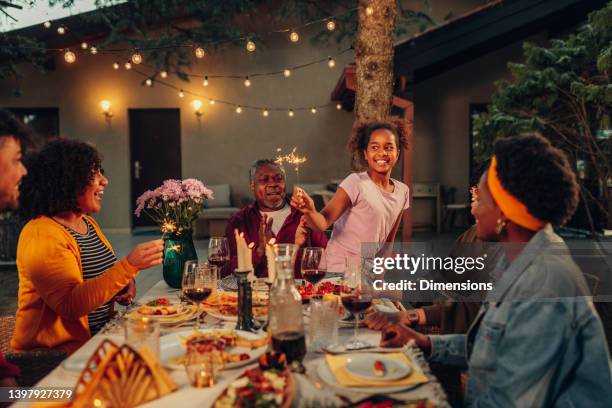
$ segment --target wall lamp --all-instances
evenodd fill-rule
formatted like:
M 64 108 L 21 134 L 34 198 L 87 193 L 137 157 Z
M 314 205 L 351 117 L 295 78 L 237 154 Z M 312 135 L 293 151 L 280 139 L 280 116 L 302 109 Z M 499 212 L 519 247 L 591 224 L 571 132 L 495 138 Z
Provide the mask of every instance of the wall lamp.
M 113 114 L 111 110 L 111 102 L 107 100 L 102 100 L 100 103 L 100 107 L 104 116 L 108 122 L 113 116 Z

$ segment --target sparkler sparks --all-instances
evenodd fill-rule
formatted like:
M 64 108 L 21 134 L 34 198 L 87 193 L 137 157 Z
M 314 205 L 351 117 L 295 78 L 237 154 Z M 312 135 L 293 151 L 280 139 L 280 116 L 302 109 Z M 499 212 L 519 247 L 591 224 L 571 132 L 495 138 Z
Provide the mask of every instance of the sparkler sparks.
M 296 173 L 296 184 L 299 184 L 299 166 L 307 161 L 307 156 L 300 156 L 297 152 L 297 147 L 294 147 L 290 153 L 286 155 L 278 155 L 274 161 L 280 165 L 284 163 L 291 165 L 294 169 Z M 277 147 L 276 151 L 279 152 L 283 149 Z

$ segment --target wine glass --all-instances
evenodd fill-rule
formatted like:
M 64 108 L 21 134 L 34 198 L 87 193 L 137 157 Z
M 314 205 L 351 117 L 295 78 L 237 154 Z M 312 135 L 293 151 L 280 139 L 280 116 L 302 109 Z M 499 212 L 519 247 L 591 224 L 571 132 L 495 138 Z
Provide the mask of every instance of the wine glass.
M 182 293 L 186 299 L 190 300 L 193 304 L 198 305 L 209 297 L 216 285 L 217 281 L 216 272 L 216 268 L 206 262 L 192 261 L 187 261 L 185 266 L 182 283 Z M 197 319 L 196 329 L 199 330 L 201 326 L 201 318 Z
M 326 276 L 326 263 L 323 248 L 317 247 L 306 247 L 303 251 L 301 263 L 301 274 L 304 279 L 313 285 L 313 296 L 316 296 L 318 292 L 318 284 Z
M 358 333 L 360 314 L 364 312 L 371 307 L 373 296 L 373 288 L 370 282 L 366 278 L 365 274 L 362 269 L 362 263 L 350 257 L 347 261 L 347 267 L 344 275 L 342 279 L 341 290 L 341 297 L 342 303 L 347 310 L 353 314 L 355 320 L 354 335 L 345 346 L 347 350 L 354 350 L 368 347 L 371 345 L 358 338 Z
M 229 246 L 228 241 L 226 237 L 211 237 L 209 241 L 208 252 L 208 262 L 211 264 L 216 266 L 220 272 L 224 269 L 225 265 L 229 262 L 230 256 Z

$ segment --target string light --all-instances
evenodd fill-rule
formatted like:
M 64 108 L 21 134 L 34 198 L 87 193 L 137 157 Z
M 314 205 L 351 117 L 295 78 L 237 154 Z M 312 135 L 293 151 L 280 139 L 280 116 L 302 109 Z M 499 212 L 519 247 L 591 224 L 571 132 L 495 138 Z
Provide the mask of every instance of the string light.
M 256 44 L 252 40 L 248 40 L 246 44 L 246 50 L 249 52 L 254 52 L 256 49 Z
M 63 26 L 61 26 L 57 28 L 57 33 L 60 35 L 64 35 L 66 31 L 66 28 Z
M 337 105 L 336 103 L 336 108 L 337 110 L 341 110 L 342 108 L 342 106 L 339 102 Z
M 294 112 L 291 108 L 288 113 L 289 118 L 290 117 L 293 117 L 294 116 Z
M 178 96 L 181 98 L 183 98 L 185 96 L 183 90 L 181 90 L 183 89 L 179 90 Z
M 81 44 L 81 48 L 84 50 L 88 48 L 88 46 L 87 42 L 82 42 Z
M 335 67 L 336 64 L 334 59 L 330 56 L 328 59 L 328 67 L 331 68 Z
M 71 64 L 75 62 L 76 61 L 76 57 L 75 53 L 69 50 L 66 50 L 65 54 L 64 52 L 64 58 L 67 63 Z
M 269 115 L 269 113 L 267 109 L 264 109 L 262 113 L 262 114 L 264 117 L 268 117 Z
M 52 25 L 50 21 L 45 21 L 43 25 L 45 27 L 43 28 L 49 29 L 51 26 Z
M 242 108 L 239 104 L 236 108 L 235 112 L 239 114 L 242 113 Z
M 287 69 L 286 68 L 283 72 L 283 75 L 288 78 L 289 77 L 291 76 L 291 70 Z
M 91 48 L 90 46 L 90 51 L 92 55 L 96 55 L 98 52 L 98 51 L 97 47 L 93 46 Z
M 294 43 L 299 41 L 299 35 L 296 31 L 292 31 L 289 37 L 291 42 L 295 42 Z
M 373 14 L 374 10 L 371 6 L 367 6 L 369 7 L 366 7 L 365 11 L 366 15 L 371 16 Z
M 160 73 L 160 77 L 163 79 L 167 78 L 168 74 L 167 71 L 163 70 Z
M 201 59 L 205 57 L 205 50 L 201 47 L 196 47 L 194 51 L 196 58 Z
M 317 112 L 317 109 L 314 107 L 311 108 L 311 113 L 314 114 L 318 113 Z
M 214 99 L 210 99 L 209 101 L 210 105 L 214 105 L 215 104 L 215 100 Z
M 154 81 L 150 78 L 147 78 L 145 82 L 146 85 L 150 87 L 152 86 L 153 82 Z
M 140 53 L 136 51 L 133 55 L 132 53 L 131 59 L 132 63 L 137 64 L 135 65 L 141 64 L 143 59 L 141 54 Z
M 336 24 L 334 20 L 330 20 L 326 22 L 326 27 L 328 31 L 334 31 L 336 27 Z
M 251 86 L 251 82 L 248 76 L 245 78 L 244 85 L 245 87 L 249 87 Z
M 118 62 L 114 62 L 113 65 L 112 64 L 114 70 L 118 70 L 120 67 L 119 63 Z
M 128 61 L 126 62 L 125 62 L 124 66 L 126 70 L 131 70 L 132 68 L 132 64 Z
M 209 77 L 205 76 L 203 82 L 203 86 L 205 87 L 209 86 L 209 83 L 208 78 Z

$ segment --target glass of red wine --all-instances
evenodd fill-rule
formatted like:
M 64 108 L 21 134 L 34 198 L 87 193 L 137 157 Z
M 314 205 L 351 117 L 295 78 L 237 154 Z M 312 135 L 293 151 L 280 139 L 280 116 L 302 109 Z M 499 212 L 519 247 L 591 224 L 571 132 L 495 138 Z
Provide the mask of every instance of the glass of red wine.
M 372 303 L 374 290 L 371 284 L 366 278 L 361 262 L 356 262 L 352 257 L 349 261 L 347 258 L 347 267 L 341 283 L 341 299 L 344 307 L 353 314 L 355 322 L 354 331 L 354 335 L 344 347 L 348 350 L 355 350 L 369 347 L 371 345 L 359 339 L 358 334 L 360 319 L 360 315 L 371 307 Z
M 225 265 L 229 262 L 230 256 L 229 246 L 228 241 L 226 237 L 211 237 L 209 241 L 208 254 L 208 262 L 211 264 L 216 266 L 220 274 L 224 269 Z M 218 276 L 218 280 L 222 277 Z
M 313 296 L 317 296 L 318 292 L 318 285 L 321 280 L 323 280 L 326 274 L 326 263 L 323 248 L 317 247 L 306 247 L 303 251 L 301 263 L 301 270 L 302 278 L 304 279 L 313 285 Z
M 199 304 L 207 299 L 211 294 L 217 282 L 216 275 L 216 270 L 217 268 L 205 262 L 193 261 L 187 261 L 184 269 L 182 283 L 182 295 L 188 300 L 199 307 Z M 198 331 L 201 327 L 201 319 L 199 317 L 195 326 Z

